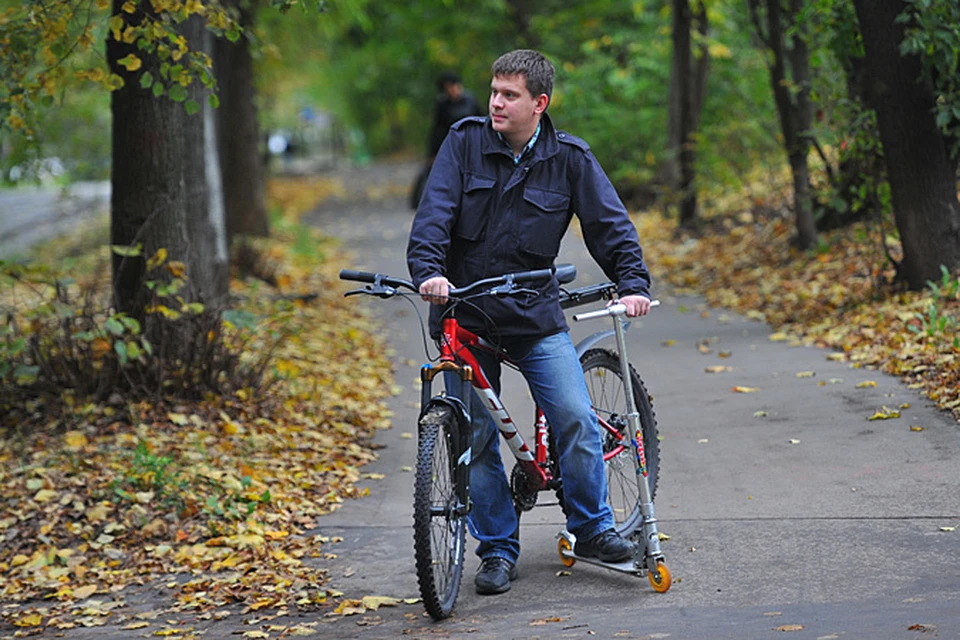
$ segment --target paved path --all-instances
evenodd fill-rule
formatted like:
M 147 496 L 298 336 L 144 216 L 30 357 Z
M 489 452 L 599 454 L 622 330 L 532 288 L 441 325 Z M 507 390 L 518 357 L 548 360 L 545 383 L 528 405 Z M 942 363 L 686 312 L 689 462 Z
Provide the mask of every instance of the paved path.
M 826 359 L 829 352 L 770 341 L 770 327 L 705 306 L 700 298 L 675 296 L 658 287 L 664 305 L 629 331 L 631 356 L 654 399 L 662 440 L 662 471 L 656 505 L 662 531 L 670 536 L 663 548 L 675 582 L 668 594 L 655 594 L 647 582 L 578 563 L 566 577 L 557 558 L 555 536 L 563 524 L 559 507 L 539 507 L 523 518 L 520 576 L 507 596 L 476 596 L 471 583 L 477 562 L 472 553 L 454 617 L 438 625 L 425 618 L 420 604 L 389 608 L 320 625 L 319 632 L 329 638 L 465 637 L 470 638 L 775 638 L 790 629 L 790 638 L 960 638 L 960 531 L 941 530 L 960 525 L 960 443 L 957 424 L 893 378 Z M 424 354 L 416 314 L 406 301 L 356 300 L 381 315 L 395 350 L 396 380 L 404 391 L 392 400 L 395 427 L 378 435 L 382 457 L 366 471 L 384 473 L 384 480 L 368 482 L 372 496 L 348 503 L 318 524 L 324 534 L 344 537 L 331 568 L 332 582 L 348 597 L 376 596 L 417 597 L 413 567 L 411 514 L 418 370 Z M 397 165 L 354 171 L 350 180 L 359 191 L 399 183 L 395 198 L 380 202 L 330 203 L 311 215 L 309 222 L 342 239 L 357 255 L 351 267 L 405 275 L 404 243 L 411 219 L 401 188 L 414 178 L 411 165 Z M 561 258 L 579 265 L 581 285 L 600 279 L 578 237 L 570 233 Z M 506 402 L 521 423 L 528 397 L 521 378 L 505 378 Z M 867 421 L 877 409 L 908 404 L 899 420 Z M 733 371 L 708 375 L 706 366 L 728 364 Z M 756 393 L 733 393 L 734 385 L 759 388 Z M 574 337 L 596 329 L 574 326 Z
M 0 259 L 14 259 L 24 255 L 30 247 L 39 242 L 72 232 L 78 224 L 106 213 L 109 209 L 110 187 L 109 182 L 86 182 L 74 184 L 64 189 L 53 187 L 26 187 L 10 190 L 0 190 Z

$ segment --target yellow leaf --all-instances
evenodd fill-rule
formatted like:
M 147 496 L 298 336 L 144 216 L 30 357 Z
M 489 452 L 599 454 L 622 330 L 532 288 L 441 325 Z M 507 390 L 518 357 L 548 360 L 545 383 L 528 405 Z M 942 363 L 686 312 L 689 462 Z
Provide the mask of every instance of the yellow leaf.
M 52 500 L 57 496 L 57 492 L 52 490 L 46 489 L 42 489 L 35 494 L 33 498 L 34 501 L 43 503 L 44 502 L 48 502 Z
M 786 333 L 782 332 L 777 332 L 770 335 L 769 338 L 770 341 L 779 342 L 785 341 L 789 339 L 789 337 Z
M 919 432 L 924 430 L 923 426 L 916 425 L 912 425 L 911 427 L 910 425 L 910 430 L 914 432 Z
M 143 621 L 137 621 L 121 627 L 122 630 L 134 630 L 144 628 L 149 626 L 149 622 Z
M 732 389 L 733 392 L 738 393 L 750 393 L 757 392 L 760 390 L 754 387 L 740 386 L 734 386 Z
M 900 411 L 887 408 L 885 405 L 882 409 L 876 412 L 871 416 L 867 417 L 867 421 L 871 421 L 885 419 L 889 419 L 900 418 Z
M 876 382 L 867 380 L 869 381 L 863 381 L 856 384 L 856 388 L 865 388 L 876 387 L 878 386 Z
M 168 413 L 167 416 L 173 423 L 179 426 L 185 426 L 188 422 L 188 418 L 184 414 L 176 413 Z
M 730 366 L 722 365 L 715 365 L 704 368 L 706 373 L 719 373 L 731 371 L 734 369 Z
M 669 339 L 662 342 L 662 346 L 669 347 L 675 346 L 676 342 L 676 341 L 672 339 Z
M 793 624 L 789 625 L 785 625 L 777 627 L 773 630 L 777 631 L 787 632 L 798 631 L 803 630 L 804 626 L 797 624 Z
M 131 53 L 121 59 L 117 60 L 117 64 L 124 66 L 129 71 L 135 71 L 141 68 L 142 62 L 140 58 Z
M 32 613 L 24 616 L 14 621 L 14 625 L 20 627 L 31 627 L 40 626 L 42 623 L 42 616 L 37 613 Z
M 97 585 L 85 585 L 87 586 L 80 587 L 74 590 L 73 594 L 76 599 L 81 600 L 85 599 L 89 597 L 94 594 L 97 590 Z
M 947 532 L 952 532 L 956 530 L 956 527 L 948 526 L 942 526 L 944 527 L 940 527 L 940 531 Z
M 157 267 L 164 263 L 167 259 L 168 253 L 166 249 L 161 247 L 156 252 L 147 262 L 146 266 L 147 270 L 152 270 Z
M 808 378 L 813 377 L 815 376 L 815 372 L 811 371 L 804 371 L 802 372 L 798 372 L 796 375 L 797 378 Z
M 88 441 L 86 437 L 82 432 L 73 430 L 75 431 L 70 431 L 63 435 L 65 443 L 69 448 L 76 449 L 82 448 L 88 444 Z
M 186 266 L 183 262 L 179 261 L 172 261 L 168 263 L 167 267 L 172 276 L 176 278 L 184 278 L 186 273 Z
M 361 605 L 368 610 L 377 610 L 382 606 L 395 606 L 401 602 L 399 598 L 379 596 L 364 596 L 361 601 Z
M 127 0 L 121 7 L 122 11 L 131 14 L 135 13 L 137 8 L 137 3 L 132 0 Z

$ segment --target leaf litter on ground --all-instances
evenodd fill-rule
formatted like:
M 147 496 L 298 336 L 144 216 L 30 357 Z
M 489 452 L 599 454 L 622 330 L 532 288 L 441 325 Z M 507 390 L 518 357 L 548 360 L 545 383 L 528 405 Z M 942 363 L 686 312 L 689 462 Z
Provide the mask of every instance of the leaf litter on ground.
M 295 301 L 288 313 L 287 336 L 274 353 L 274 375 L 281 378 L 263 398 L 241 389 L 234 397 L 215 397 L 174 406 L 140 402 L 121 411 L 107 403 L 77 407 L 78 423 L 65 431 L 37 416 L 36 423 L 3 434 L 5 441 L 0 451 L 0 481 L 6 492 L 0 512 L 0 621 L 17 627 L 19 635 L 120 622 L 133 629 L 152 624 L 123 613 L 125 587 L 166 582 L 171 599 L 163 611 L 202 614 L 233 604 L 245 613 L 313 608 L 334 610 L 339 594 L 329 589 L 325 560 L 335 556 L 335 540 L 310 533 L 320 516 L 336 509 L 346 500 L 365 494 L 355 484 L 364 477 L 360 468 L 377 457 L 370 442 L 376 430 L 391 426 L 386 401 L 392 387 L 391 367 L 372 321 L 357 305 L 344 300 L 336 271 L 348 260 L 334 242 L 296 224 L 298 218 L 337 188 L 327 180 L 272 180 L 268 198 L 279 211 L 270 240 L 256 240 L 256 249 L 270 264 L 272 285 L 254 278 L 233 278 L 230 293 L 245 309 L 271 323 L 269 300 L 285 296 Z M 393 600 L 373 598 L 366 607 L 375 609 Z

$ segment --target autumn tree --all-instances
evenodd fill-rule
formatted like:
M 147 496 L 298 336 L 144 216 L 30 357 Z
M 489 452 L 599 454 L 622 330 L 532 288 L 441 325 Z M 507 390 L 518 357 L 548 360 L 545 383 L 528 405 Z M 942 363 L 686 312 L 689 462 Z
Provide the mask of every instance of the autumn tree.
M 235 236 L 267 236 L 269 231 L 265 194 L 265 175 L 259 152 L 260 130 L 257 112 L 254 61 L 251 48 L 255 21 L 260 2 L 249 0 L 226 0 L 225 5 L 240 27 L 239 37 L 233 39 L 225 37 L 216 38 L 214 52 L 214 68 L 218 83 L 220 106 L 216 113 L 216 129 L 222 177 L 228 243 Z
M 955 20 L 958 10 L 956 3 L 947 1 L 918 3 L 916 7 L 902 0 L 854 1 L 863 39 L 867 79 L 864 87 L 869 103 L 875 109 L 885 158 L 895 217 L 903 249 L 898 275 L 912 288 L 918 289 L 939 278 L 941 265 L 953 270 L 960 266 L 960 204 L 957 197 L 957 123 L 960 119 L 960 102 L 956 93 L 956 23 L 946 19 L 952 10 Z M 924 56 L 917 48 L 910 48 L 906 25 L 915 21 L 912 37 L 916 43 L 923 40 L 923 21 L 936 21 L 938 14 L 942 21 Z M 940 65 L 935 57 L 942 50 L 947 64 Z M 954 93 L 942 91 L 952 85 Z
M 804 22 L 798 19 L 804 7 L 804 0 L 748 0 L 748 6 L 756 35 L 768 53 L 768 66 L 771 84 L 779 117 L 781 130 L 793 180 L 794 208 L 796 232 L 795 242 L 800 249 L 809 249 L 816 243 L 816 233 L 808 158 L 811 147 L 810 132 L 813 120 L 813 111 L 810 97 L 811 81 L 809 55 Z
M 697 194 L 695 184 L 695 138 L 704 97 L 708 62 L 709 58 L 706 45 L 707 25 L 706 7 L 702 0 L 696 0 L 695 8 L 691 6 L 689 0 L 673 0 L 672 44 L 673 49 L 668 107 L 668 139 L 667 160 L 665 164 L 668 187 L 679 194 L 679 221 L 683 227 L 694 227 L 697 221 Z M 695 31 L 699 36 L 698 55 L 695 61 L 693 56 L 692 35 Z

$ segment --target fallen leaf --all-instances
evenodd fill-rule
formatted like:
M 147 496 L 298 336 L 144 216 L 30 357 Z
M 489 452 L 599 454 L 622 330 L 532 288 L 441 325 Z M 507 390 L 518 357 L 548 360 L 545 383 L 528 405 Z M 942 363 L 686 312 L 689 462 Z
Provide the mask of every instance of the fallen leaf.
M 749 393 L 758 392 L 759 388 L 754 387 L 740 386 L 734 386 L 732 389 L 733 392 L 738 393 Z
M 901 416 L 900 411 L 883 406 L 881 409 L 871 416 L 867 417 L 868 422 L 869 421 L 891 419 L 900 418 Z
M 670 347 L 675 346 L 676 342 L 676 341 L 672 339 L 669 339 L 662 342 L 662 346 L 666 347 Z
M 759 410 L 755 412 L 754 412 L 753 416 L 756 417 L 764 417 L 768 416 L 768 412 L 763 410 Z
M 799 378 L 810 378 L 815 376 L 815 372 L 811 371 L 803 371 L 796 373 L 796 377 Z
M 731 371 L 734 369 L 732 367 L 723 365 L 715 365 L 704 368 L 706 373 L 719 373 Z
M 804 629 L 803 625 L 795 624 L 789 624 L 787 625 L 783 625 L 774 629 L 775 631 L 788 632 L 799 631 Z
M 149 622 L 143 621 L 136 621 L 128 624 L 119 628 L 123 630 L 134 630 L 144 628 L 149 626 Z
M 791 444 L 800 444 L 801 441 L 798 439 L 790 439 L 788 442 Z
M 952 532 L 956 530 L 956 527 L 948 526 L 942 526 L 944 527 L 940 527 L 940 531 L 947 532 Z
M 362 606 L 367 609 L 376 611 L 382 606 L 395 606 L 401 602 L 399 598 L 380 596 L 364 596 L 361 601 Z
M 923 431 L 925 427 L 917 425 L 913 425 L 911 426 L 910 427 L 910 431 L 917 432 Z
M 548 624 L 561 622 L 569 619 L 565 617 L 549 617 L 551 618 L 546 618 L 535 620 L 529 623 L 529 626 L 540 626 Z
M 863 381 L 856 384 L 856 388 L 870 388 L 879 386 L 875 381 L 867 380 L 868 381 Z

